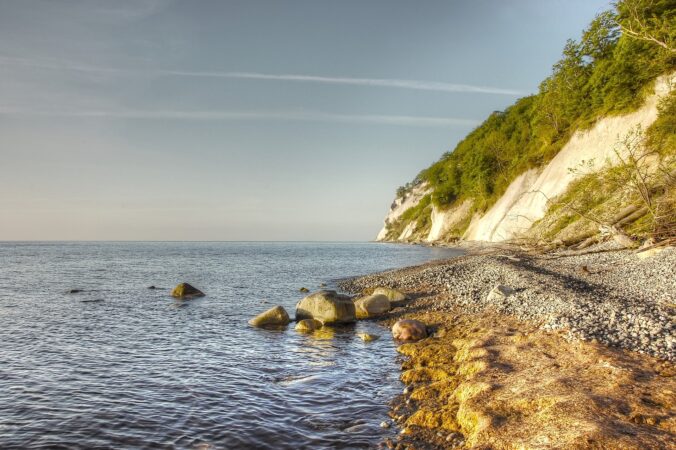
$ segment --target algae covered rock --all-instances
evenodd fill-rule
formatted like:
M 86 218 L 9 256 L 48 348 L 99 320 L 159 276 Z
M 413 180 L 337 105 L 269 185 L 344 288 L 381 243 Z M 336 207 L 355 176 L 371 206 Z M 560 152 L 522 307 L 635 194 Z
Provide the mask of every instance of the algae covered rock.
M 373 295 L 380 294 L 386 296 L 390 302 L 396 302 L 403 301 L 407 298 L 405 294 L 395 289 L 387 287 L 378 287 L 373 291 Z
M 203 292 L 189 284 L 190 283 L 181 283 L 174 288 L 171 294 L 173 297 L 181 299 L 186 299 L 205 296 Z
M 357 319 L 360 319 L 379 316 L 389 311 L 391 307 L 388 297 L 382 294 L 376 294 L 361 298 L 355 301 L 356 315 Z
M 336 293 L 336 291 L 328 290 L 322 290 L 309 295 L 298 302 L 296 306 L 296 320 L 311 319 L 317 319 L 325 324 L 332 323 L 345 323 L 354 322 L 356 318 L 354 303 L 350 297 Z
M 290 321 L 289 316 L 285 309 L 281 306 L 276 306 L 258 315 L 252 319 L 248 323 L 254 327 L 277 326 L 282 326 L 287 325 Z
M 295 330 L 301 332 L 311 332 L 316 330 L 322 327 L 324 325 L 321 321 L 314 319 L 304 319 L 299 321 L 298 321 L 295 327 Z
M 392 334 L 395 339 L 402 341 L 416 341 L 427 337 L 427 330 L 425 324 L 417 320 L 403 319 L 395 323 L 392 329 Z

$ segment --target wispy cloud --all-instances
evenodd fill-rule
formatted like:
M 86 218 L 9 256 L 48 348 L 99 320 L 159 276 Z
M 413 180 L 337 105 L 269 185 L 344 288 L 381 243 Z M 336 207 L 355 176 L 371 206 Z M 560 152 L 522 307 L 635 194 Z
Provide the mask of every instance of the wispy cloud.
M 478 125 L 479 121 L 459 118 L 424 116 L 423 117 L 390 115 L 360 115 L 329 113 L 318 111 L 232 111 L 148 110 L 94 110 L 82 111 L 60 110 L 40 110 L 0 108 L 0 115 L 26 117 L 43 116 L 52 117 L 93 118 L 128 119 L 169 120 L 192 120 L 207 121 L 230 120 L 262 120 L 360 123 L 405 126 L 440 127 L 458 126 L 467 127 Z
M 269 80 L 348 85 L 394 88 L 454 93 L 472 93 L 506 95 L 515 96 L 524 95 L 524 93 L 516 90 L 482 86 L 418 80 L 367 78 L 336 77 L 290 74 L 271 74 L 251 72 L 213 72 L 168 70 L 160 72 L 167 75 L 221 78 L 259 80 Z
M 85 72 L 105 73 L 129 76 L 137 75 L 148 76 L 166 76 L 233 79 L 298 82 L 390 88 L 431 91 L 450 93 L 470 93 L 515 96 L 525 95 L 526 93 L 518 90 L 494 87 L 420 80 L 379 78 L 340 77 L 296 74 L 276 74 L 253 72 L 208 71 L 162 69 L 124 69 L 108 67 L 100 67 L 76 63 L 52 61 L 38 61 L 29 59 L 0 57 L 3 64 L 10 64 L 54 70 L 65 70 Z

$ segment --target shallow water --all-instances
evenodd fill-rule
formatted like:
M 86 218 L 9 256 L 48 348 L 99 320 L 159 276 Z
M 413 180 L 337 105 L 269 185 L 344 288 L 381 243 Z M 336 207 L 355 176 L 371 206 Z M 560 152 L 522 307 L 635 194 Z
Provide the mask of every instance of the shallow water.
M 295 332 L 292 327 L 279 331 L 253 329 L 245 323 L 252 316 L 279 303 L 292 313 L 301 285 L 314 290 L 323 282 L 331 287 L 335 279 L 453 256 L 454 250 L 383 244 L 359 243 L 0 243 L 0 448 L 369 448 L 396 431 L 380 429 L 379 423 L 387 418 L 387 402 L 401 390 L 393 344 L 386 331 L 371 321 L 307 336 Z M 184 302 L 169 297 L 170 287 L 187 280 L 208 294 L 205 298 Z M 363 343 L 355 334 L 358 330 L 384 335 L 378 341 Z

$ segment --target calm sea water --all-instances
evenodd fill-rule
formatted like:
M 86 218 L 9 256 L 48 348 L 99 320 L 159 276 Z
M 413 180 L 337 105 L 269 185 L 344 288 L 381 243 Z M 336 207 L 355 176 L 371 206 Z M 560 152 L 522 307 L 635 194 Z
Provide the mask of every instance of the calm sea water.
M 294 448 L 357 448 L 374 446 L 394 430 L 382 430 L 378 424 L 387 417 L 387 402 L 401 390 L 394 347 L 386 329 L 368 321 L 336 330 L 324 330 L 309 336 L 296 333 L 291 325 L 286 331 L 252 329 L 246 321 L 257 313 L 281 303 L 291 314 L 302 286 L 315 290 L 340 278 L 454 256 L 453 250 L 394 245 L 359 243 L 110 243 L 0 243 L 0 448 Z M 202 299 L 183 302 L 170 298 L 170 289 L 180 281 L 188 281 L 208 294 Z M 382 339 L 366 344 L 354 335 L 360 330 L 383 335 Z M 72 295 L 70 289 L 84 290 Z

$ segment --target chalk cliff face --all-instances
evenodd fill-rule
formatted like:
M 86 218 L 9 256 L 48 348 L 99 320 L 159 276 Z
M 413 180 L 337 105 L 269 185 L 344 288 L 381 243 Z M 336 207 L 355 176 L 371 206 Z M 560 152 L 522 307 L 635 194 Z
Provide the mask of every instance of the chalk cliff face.
M 645 130 L 657 119 L 659 100 L 669 93 L 676 82 L 676 73 L 656 79 L 654 94 L 649 97 L 641 108 L 629 114 L 604 118 L 598 121 L 591 129 L 574 133 L 570 140 L 550 162 L 543 167 L 526 171 L 512 181 L 507 190 L 495 204 L 482 214 L 474 214 L 463 236 L 467 240 L 497 242 L 512 239 L 527 231 L 535 221 L 543 218 L 547 211 L 547 201 L 565 192 L 568 187 L 580 174 L 568 170 L 579 168 L 584 164 L 586 172 L 600 169 L 608 162 L 612 163 L 616 161 L 614 150 L 616 143 L 638 126 Z M 430 214 L 431 228 L 427 234 L 422 236 L 415 236 L 415 224 L 408 224 L 398 239 L 404 241 L 416 240 L 432 242 L 444 240 L 446 233 L 468 217 L 471 212 L 471 201 L 466 201 L 445 211 L 433 207 Z M 376 240 L 383 240 L 387 234 L 387 225 L 397 219 L 409 208 L 414 206 L 430 191 L 428 185 L 421 185 L 403 199 L 397 199 L 386 219 L 386 224 Z
M 402 197 L 397 197 L 391 205 L 390 210 L 385 218 L 383 227 L 378 234 L 376 241 L 382 241 L 387 240 L 388 230 L 388 226 L 396 221 L 405 211 L 414 206 L 426 195 L 430 192 L 429 188 L 425 182 L 413 188 L 413 189 Z M 404 240 L 410 237 L 414 224 L 409 224 L 411 229 L 409 230 L 405 229 L 400 236 L 397 237 L 397 240 Z
M 434 206 L 432 207 L 431 218 L 432 225 L 428 234 L 425 240 L 428 242 L 435 242 L 444 239 L 451 230 L 459 225 L 467 216 L 471 212 L 472 201 L 466 200 L 456 207 L 446 210 L 442 210 Z

